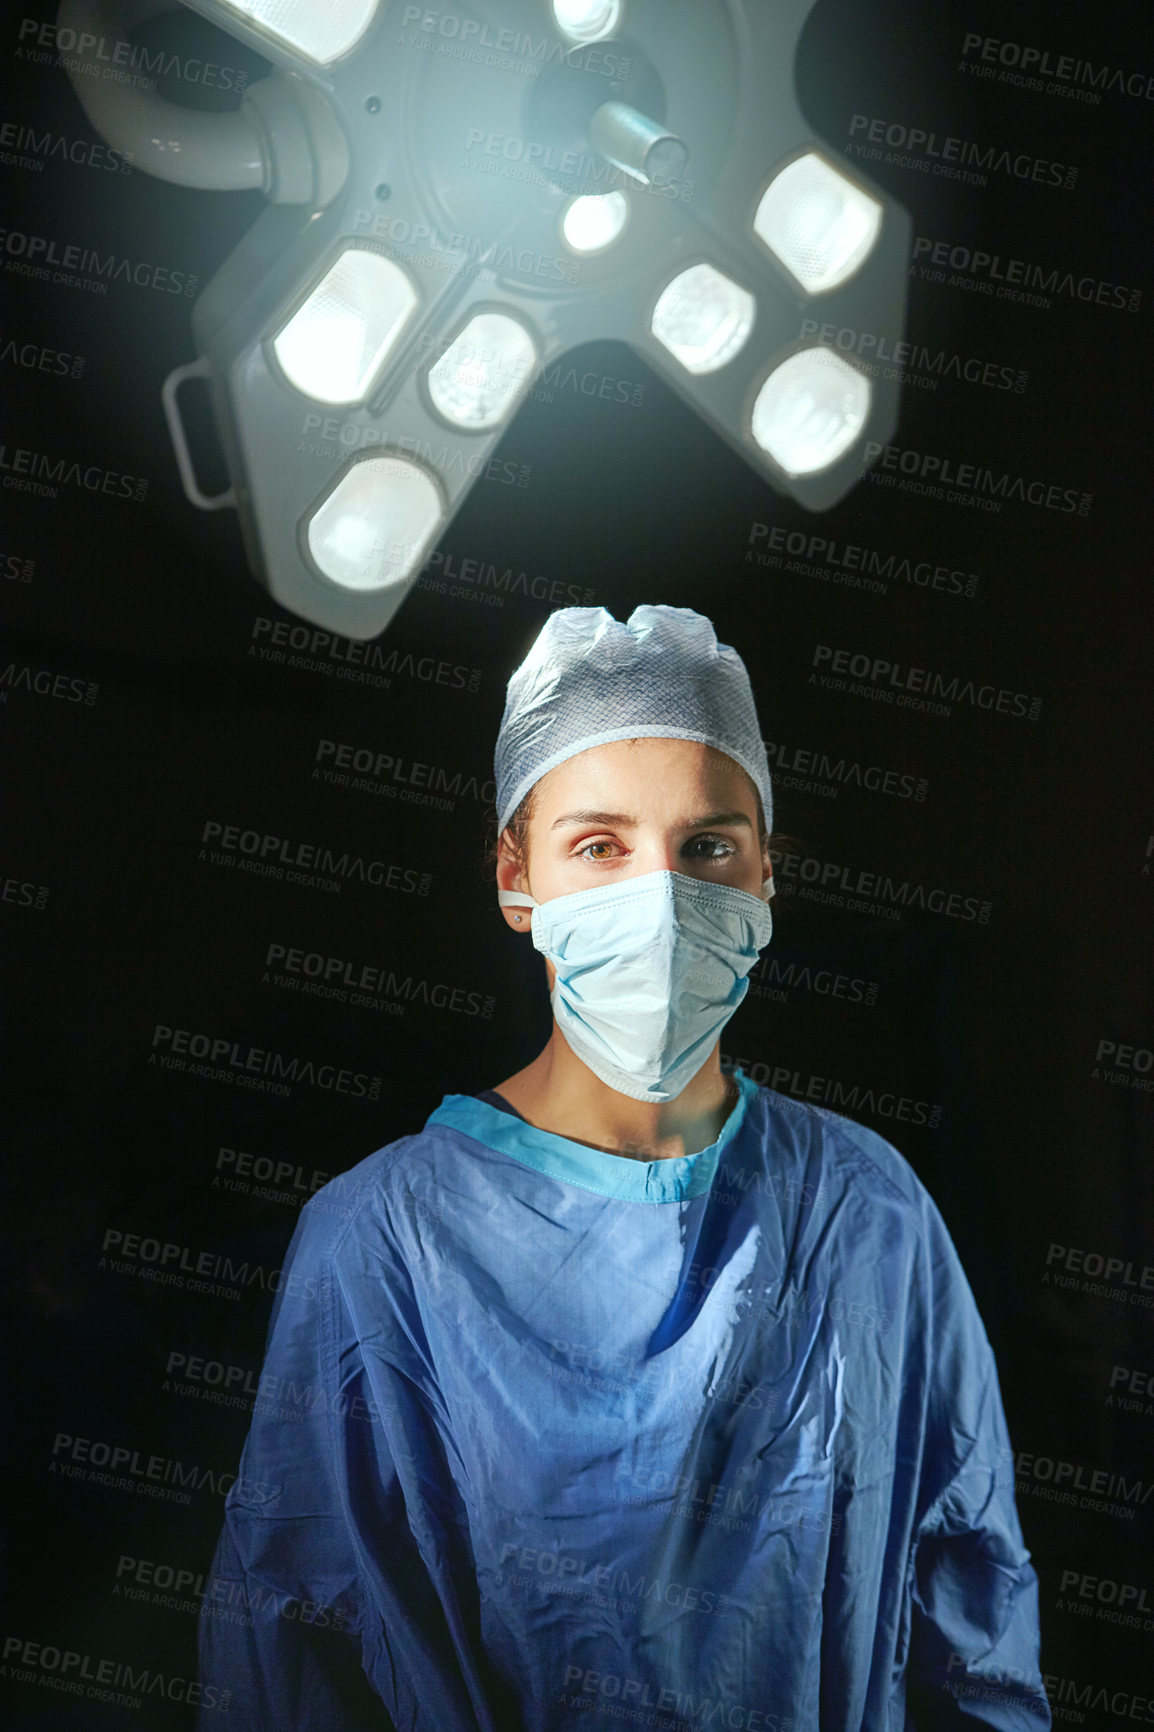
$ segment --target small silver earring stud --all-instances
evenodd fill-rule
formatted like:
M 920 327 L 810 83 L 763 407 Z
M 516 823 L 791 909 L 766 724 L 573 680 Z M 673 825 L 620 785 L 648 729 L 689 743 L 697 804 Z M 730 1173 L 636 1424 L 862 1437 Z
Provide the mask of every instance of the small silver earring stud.
M 520 924 L 522 920 L 522 915 L 514 915 L 514 923 Z

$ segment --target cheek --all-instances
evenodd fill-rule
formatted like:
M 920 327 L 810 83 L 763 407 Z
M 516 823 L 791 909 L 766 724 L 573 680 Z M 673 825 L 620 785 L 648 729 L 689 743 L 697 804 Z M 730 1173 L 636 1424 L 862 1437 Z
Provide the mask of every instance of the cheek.
M 586 861 L 580 858 L 563 855 L 559 857 L 545 845 L 533 853 L 527 876 L 531 892 L 539 903 L 588 887 L 589 882 L 595 878 Z

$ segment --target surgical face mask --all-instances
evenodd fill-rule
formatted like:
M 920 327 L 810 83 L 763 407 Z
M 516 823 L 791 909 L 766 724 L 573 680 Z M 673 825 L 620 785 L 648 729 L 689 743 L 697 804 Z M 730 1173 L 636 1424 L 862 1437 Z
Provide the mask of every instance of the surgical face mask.
M 556 1021 L 572 1049 L 602 1081 L 628 1097 L 656 1104 L 676 1098 L 707 1060 L 720 1032 L 748 992 L 748 975 L 773 931 L 770 911 L 763 898 L 729 886 L 663 870 L 537 903 L 522 892 L 498 891 L 500 904 L 532 907 L 532 942 L 556 970 L 551 1000 Z M 772 880 L 766 880 L 765 898 L 772 894 Z

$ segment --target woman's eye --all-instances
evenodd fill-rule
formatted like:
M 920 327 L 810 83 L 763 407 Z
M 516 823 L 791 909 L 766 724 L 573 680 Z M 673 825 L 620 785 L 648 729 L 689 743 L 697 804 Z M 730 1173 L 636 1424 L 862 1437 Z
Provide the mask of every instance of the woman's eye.
M 721 859 L 737 853 L 734 845 L 725 838 L 718 836 L 702 835 L 692 839 L 688 846 L 688 851 L 695 857 L 701 859 Z
M 608 841 L 602 840 L 587 844 L 577 851 L 579 855 L 594 860 L 604 860 L 612 857 L 611 852 L 614 845 Z

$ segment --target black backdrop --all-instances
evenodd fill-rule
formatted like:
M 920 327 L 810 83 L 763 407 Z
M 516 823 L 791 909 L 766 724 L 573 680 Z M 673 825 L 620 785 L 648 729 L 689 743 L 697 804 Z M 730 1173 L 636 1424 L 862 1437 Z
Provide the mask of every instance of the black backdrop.
M 504 929 L 482 861 L 493 742 L 507 678 L 553 605 L 659 601 L 702 609 L 748 662 L 776 777 L 780 849 L 775 938 L 722 1045 L 760 1080 L 849 1112 L 893 1140 L 929 1187 L 955 1236 L 998 1356 L 1017 1464 L 1020 1512 L 1042 1585 L 1043 1660 L 1060 1724 L 1153 1723 L 1154 1265 L 1148 1120 L 1154 1039 L 1145 962 L 1153 854 L 1147 577 L 1154 47 L 1145 6 L 820 1 L 803 38 L 798 86 L 814 127 L 914 212 L 906 392 L 895 449 L 832 513 L 812 518 L 774 494 L 622 345 L 597 345 L 522 406 L 500 446 L 523 484 L 478 483 L 368 667 L 347 642 L 312 648 L 246 574 L 234 519 L 195 513 L 181 496 L 158 403 L 161 377 L 191 354 L 191 301 L 258 212 L 259 196 L 193 193 L 105 165 L 52 48 L 48 6 L 5 24 L 3 414 L 0 704 L 7 776 L 0 915 L 7 961 L 3 1083 L 8 1130 L 7 1607 L 0 1683 L 12 1727 L 190 1726 L 196 1607 L 258 1376 L 276 1269 L 309 1190 L 420 1123 L 442 1095 L 490 1086 L 537 1051 L 549 1024 L 540 963 Z M 168 21 L 166 39 L 225 68 L 160 82 L 177 100 L 225 108 L 262 63 L 189 16 Z M 29 274 L 29 237 L 116 254 L 155 269 L 98 291 Z M 53 1648 L 165 1675 L 142 1709 L 63 1691 Z M 318 883 L 255 871 L 229 827 L 329 849 L 346 867 Z M 315 978 L 318 957 L 394 975 L 383 996 Z M 968 181 L 937 172 L 946 135 L 995 150 Z M 242 1065 L 251 1048 L 299 1061 L 280 1093 Z M 33 452 L 66 468 L 33 490 Z M 942 675 L 935 709 L 914 669 Z

